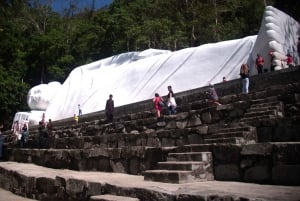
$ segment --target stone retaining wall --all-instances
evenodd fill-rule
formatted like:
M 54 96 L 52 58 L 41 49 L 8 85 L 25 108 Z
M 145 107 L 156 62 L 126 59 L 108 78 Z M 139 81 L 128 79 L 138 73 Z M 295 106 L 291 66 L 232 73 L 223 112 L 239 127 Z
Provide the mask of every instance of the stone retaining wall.
M 216 180 L 249 182 L 254 183 L 288 185 L 300 185 L 300 160 L 299 156 L 300 152 L 300 142 L 291 143 L 261 143 L 245 145 L 223 145 L 189 146 L 181 147 L 176 150 L 177 152 L 194 151 L 192 152 L 201 151 L 211 151 L 213 156 L 214 174 Z
M 34 163 L 46 167 L 68 169 L 127 173 L 137 175 L 142 175 L 145 170 L 154 169 L 158 161 L 166 161 L 168 153 L 181 152 L 188 152 L 209 151 L 213 153 L 214 175 L 216 180 L 249 182 L 267 184 L 290 185 L 300 185 L 300 142 L 290 143 L 263 143 L 244 145 L 221 144 L 201 145 L 189 145 L 176 148 L 175 147 L 165 148 L 134 147 L 103 149 L 104 148 L 84 150 L 86 149 L 37 150 L 33 149 L 22 150 L 20 149 L 9 149 L 10 160 L 28 163 Z

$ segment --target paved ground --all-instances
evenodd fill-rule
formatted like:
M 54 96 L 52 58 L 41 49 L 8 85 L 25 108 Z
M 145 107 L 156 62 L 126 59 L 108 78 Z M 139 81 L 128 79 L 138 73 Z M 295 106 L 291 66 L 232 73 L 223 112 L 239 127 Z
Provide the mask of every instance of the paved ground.
M 261 200 L 284 201 L 300 201 L 300 186 L 283 186 L 263 185 L 247 183 L 215 181 L 190 183 L 188 184 L 173 184 L 156 182 L 144 181 L 143 176 L 139 176 L 117 173 L 95 172 L 81 172 L 69 170 L 45 168 L 45 167 L 30 164 L 11 162 L 0 162 L 0 168 L 18 172 L 18 173 L 26 176 L 55 178 L 56 175 L 66 178 L 72 178 L 91 182 L 112 184 L 113 185 L 128 188 L 142 188 L 155 191 L 173 194 L 210 195 L 214 194 L 221 195 L 235 195 L 241 197 L 246 197 Z M 2 195 L 0 195 L 0 201 L 2 201 Z M 5 196 L 7 192 L 3 192 Z
M 10 192 L 0 188 L 0 201 L 33 201 L 35 200 L 25 198 L 20 196 L 18 196 Z

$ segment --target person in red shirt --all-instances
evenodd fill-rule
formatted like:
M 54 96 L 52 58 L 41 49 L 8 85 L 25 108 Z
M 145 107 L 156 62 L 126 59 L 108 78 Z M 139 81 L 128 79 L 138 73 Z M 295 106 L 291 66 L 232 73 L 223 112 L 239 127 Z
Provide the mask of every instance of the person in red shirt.
M 284 60 L 289 67 L 293 67 L 293 58 L 289 52 L 286 56 L 286 59 Z
M 154 107 L 156 111 L 156 116 L 158 120 L 160 119 L 161 115 L 161 113 L 163 105 L 163 99 L 164 98 L 160 97 L 158 93 L 155 93 L 155 97 L 153 98 L 154 106 Z
M 263 57 L 259 54 L 257 54 L 256 62 L 256 66 L 258 73 L 259 74 L 263 73 L 263 69 L 264 61 Z

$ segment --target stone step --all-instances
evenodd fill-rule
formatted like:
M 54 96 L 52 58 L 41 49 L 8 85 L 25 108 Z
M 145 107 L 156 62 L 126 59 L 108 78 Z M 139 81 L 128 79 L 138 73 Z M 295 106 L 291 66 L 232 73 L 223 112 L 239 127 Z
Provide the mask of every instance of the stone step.
M 255 99 L 253 100 L 252 98 L 251 103 L 253 104 L 257 104 L 268 103 L 278 101 L 278 97 L 276 96 L 272 96 L 270 97 L 259 99 Z
M 169 153 L 167 157 L 167 161 L 203 161 L 208 162 L 212 161 L 212 153 L 210 152 L 184 152 L 182 153 Z
M 154 181 L 168 183 L 174 183 L 178 184 L 195 182 L 208 181 L 214 180 L 214 177 L 212 173 L 206 171 L 199 174 L 195 174 L 195 172 L 191 171 L 168 170 L 167 170 L 149 170 L 144 172 L 144 180 L 149 181 Z
M 178 147 L 174 150 L 172 150 L 173 153 L 177 153 L 190 152 L 208 152 L 210 151 L 212 146 L 214 145 L 210 144 L 189 144 L 187 145 L 186 145 Z
M 274 106 L 282 106 L 282 102 L 278 101 L 274 101 L 274 102 L 261 103 L 257 104 L 252 104 L 250 108 L 252 109 L 257 108 L 271 107 Z
M 213 144 L 248 144 L 255 143 L 255 141 L 253 140 L 249 140 L 249 141 L 242 137 L 230 137 L 226 138 L 210 139 L 204 139 L 205 143 L 211 144 L 215 143 Z
M 216 132 L 225 133 L 238 132 L 249 131 L 253 131 L 253 129 L 255 130 L 256 128 L 255 127 L 247 126 L 242 126 L 244 127 L 236 126 L 238 127 L 234 127 L 222 128 L 220 129 Z
M 248 131 L 243 131 L 241 132 L 219 133 L 213 134 L 209 134 L 204 136 L 204 139 L 212 139 L 229 138 L 238 137 L 242 137 L 246 140 L 256 140 L 257 138 L 256 133 Z
M 257 117 L 267 115 L 281 116 L 283 115 L 282 112 L 281 112 L 274 110 L 260 110 L 262 111 L 249 112 L 245 113 L 244 116 L 245 118 L 252 117 Z
M 113 195 L 109 194 L 105 194 L 103 195 L 95 195 L 90 197 L 89 200 L 90 201 L 140 201 L 140 199 L 136 198 L 121 196 Z
M 262 115 L 262 116 L 246 117 L 241 118 L 240 121 L 240 122 L 249 123 L 258 121 L 269 120 L 279 118 L 273 115 Z
M 206 162 L 198 161 L 168 161 L 164 162 L 159 162 L 157 168 L 157 169 L 172 170 L 180 170 L 191 171 L 198 170 L 196 171 L 203 170 L 204 170 L 207 164 Z
M 274 106 L 258 107 L 252 107 L 247 110 L 247 112 L 255 112 L 269 110 L 274 110 L 283 111 L 283 106 L 279 105 L 281 106 L 277 105 L 274 105 Z

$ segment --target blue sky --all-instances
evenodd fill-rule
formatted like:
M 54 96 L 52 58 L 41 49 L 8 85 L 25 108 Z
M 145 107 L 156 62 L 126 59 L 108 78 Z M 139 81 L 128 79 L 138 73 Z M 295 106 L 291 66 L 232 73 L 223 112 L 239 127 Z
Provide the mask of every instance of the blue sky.
M 61 12 L 66 8 L 68 8 L 70 4 L 70 0 L 54 0 L 52 6 L 53 10 L 57 12 Z M 90 8 L 92 4 L 93 0 L 75 0 L 75 1 L 80 9 L 82 9 L 86 7 Z M 95 9 L 98 9 L 106 5 L 109 5 L 114 0 L 95 0 Z

